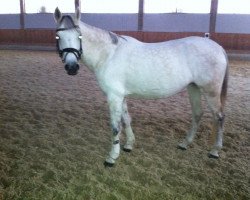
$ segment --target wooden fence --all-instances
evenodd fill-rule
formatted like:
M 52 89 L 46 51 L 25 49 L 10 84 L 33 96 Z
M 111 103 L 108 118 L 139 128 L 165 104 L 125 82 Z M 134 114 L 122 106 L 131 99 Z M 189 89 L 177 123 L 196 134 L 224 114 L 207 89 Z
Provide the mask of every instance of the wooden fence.
M 47 29 L 0 29 L 0 45 L 13 45 L 34 46 L 55 46 L 55 30 Z M 204 36 L 204 33 L 194 32 L 153 32 L 131 31 L 118 31 L 115 33 L 123 35 L 128 35 L 136 38 L 144 42 L 158 42 L 186 37 L 189 36 Z M 250 34 L 244 34 L 222 33 L 213 33 L 210 35 L 213 40 L 217 42 L 221 45 L 227 50 L 241 50 L 250 51 Z

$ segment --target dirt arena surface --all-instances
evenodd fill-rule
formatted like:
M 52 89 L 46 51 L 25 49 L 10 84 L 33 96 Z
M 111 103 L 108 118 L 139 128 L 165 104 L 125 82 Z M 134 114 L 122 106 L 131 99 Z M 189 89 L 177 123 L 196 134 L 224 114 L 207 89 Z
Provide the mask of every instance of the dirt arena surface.
M 99 88 L 93 74 L 86 68 L 82 66 L 78 75 L 73 77 L 67 75 L 59 58 L 55 52 L 23 51 L 16 51 L 0 50 L 0 200 L 49 200 L 53 199 L 60 200 L 190 200 L 250 200 L 250 61 L 230 61 L 230 75 L 226 116 L 224 144 L 219 160 L 208 158 L 207 154 L 210 148 L 211 115 L 203 101 L 204 114 L 200 128 L 194 142 L 187 151 L 182 151 L 176 148 L 178 142 L 182 140 L 190 125 L 191 111 L 186 91 L 166 99 L 154 100 L 142 100 L 128 99 L 129 112 L 133 118 L 132 125 L 136 138 L 135 149 L 130 153 L 122 152 L 114 168 L 104 168 L 103 163 L 110 148 L 111 129 L 109 123 L 109 115 L 106 100 Z M 122 145 L 125 139 L 122 135 Z

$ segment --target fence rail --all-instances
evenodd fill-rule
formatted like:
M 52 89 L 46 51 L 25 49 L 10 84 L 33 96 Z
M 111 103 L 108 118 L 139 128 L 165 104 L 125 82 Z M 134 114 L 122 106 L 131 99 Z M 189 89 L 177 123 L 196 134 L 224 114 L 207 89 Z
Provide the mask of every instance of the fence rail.
M 51 29 L 0 29 L 0 45 L 12 45 L 35 46 L 46 46 L 55 47 L 55 30 Z M 114 31 L 118 34 L 124 35 L 128 35 L 136 38 L 144 42 L 158 42 L 175 39 L 181 38 L 189 36 L 204 36 L 204 32 L 154 32 L 132 31 Z M 213 33 L 210 35 L 213 40 L 217 42 L 227 50 L 245 50 L 250 51 L 250 34 L 218 33 Z

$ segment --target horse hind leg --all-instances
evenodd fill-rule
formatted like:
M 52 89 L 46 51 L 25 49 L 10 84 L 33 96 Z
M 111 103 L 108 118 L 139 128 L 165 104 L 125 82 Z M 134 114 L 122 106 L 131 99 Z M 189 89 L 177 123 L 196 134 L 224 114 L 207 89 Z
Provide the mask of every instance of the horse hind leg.
M 123 148 L 124 151 L 127 152 L 131 152 L 131 151 L 133 147 L 133 143 L 134 145 L 135 139 L 134 134 L 131 127 L 131 118 L 128 112 L 126 100 L 124 100 L 123 105 L 123 110 L 122 119 L 123 125 L 125 129 L 126 137 L 126 143 Z
M 223 110 L 223 106 L 221 102 L 221 98 L 220 95 L 212 96 L 214 95 L 205 94 L 206 99 L 213 116 L 213 126 L 210 138 L 212 139 L 210 140 L 215 140 L 215 142 L 208 156 L 211 158 L 219 158 L 219 151 L 221 150 L 223 141 L 223 136 L 224 122 L 225 116 Z
M 209 154 L 209 157 L 214 158 L 219 158 L 219 156 L 218 152 L 221 150 L 223 141 L 224 121 L 225 119 L 224 108 L 227 95 L 228 79 L 229 75 L 228 60 L 227 62 L 227 66 L 226 66 L 224 78 L 220 89 L 218 87 L 208 87 L 210 90 L 207 90 L 209 91 L 204 90 L 206 99 L 211 110 L 213 115 L 213 127 L 211 135 L 211 139 L 215 139 L 215 142 Z M 218 89 L 214 89 L 211 93 L 211 89 L 212 88 L 216 88 Z M 226 59 L 227 61 L 227 57 L 226 55 Z
M 195 84 L 190 84 L 187 89 L 188 89 L 188 92 L 192 110 L 192 125 L 191 129 L 187 132 L 187 134 L 185 138 L 177 147 L 183 150 L 186 150 L 189 144 L 191 144 L 195 136 L 200 123 L 200 120 L 202 116 L 201 99 L 201 92 L 199 87 Z

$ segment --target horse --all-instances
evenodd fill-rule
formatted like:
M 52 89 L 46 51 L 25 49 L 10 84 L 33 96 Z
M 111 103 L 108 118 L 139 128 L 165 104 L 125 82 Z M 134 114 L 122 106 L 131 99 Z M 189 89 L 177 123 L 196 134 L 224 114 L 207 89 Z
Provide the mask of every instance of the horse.
M 227 91 L 228 79 L 228 58 L 223 48 L 218 44 L 208 38 L 204 38 L 195 36 L 174 40 L 156 43 L 144 43 L 134 38 L 128 36 L 120 35 L 89 25 L 81 21 L 81 14 L 78 7 L 73 15 L 63 15 L 57 7 L 54 13 L 54 17 L 56 24 L 56 36 L 57 50 L 65 66 L 66 72 L 70 75 L 76 75 L 79 69 L 79 60 L 95 74 L 100 87 L 106 96 L 109 107 L 112 133 L 111 148 L 104 163 L 105 166 L 112 167 L 115 163 L 120 153 L 120 135 L 123 127 L 125 128 L 126 140 L 123 150 L 129 152 L 133 149 L 133 145 L 135 141 L 134 133 L 131 127 L 131 118 L 128 112 L 126 97 L 151 99 L 164 98 L 177 93 L 187 88 L 189 96 L 192 112 L 192 122 L 191 127 L 182 142 L 177 145 L 179 149 L 186 150 L 193 140 L 197 131 L 203 112 L 201 108 L 201 95 L 204 95 L 212 114 L 213 122 L 212 134 L 215 140 L 208 155 L 212 158 L 219 158 L 219 152 L 222 147 L 223 133 L 225 116 L 224 111 Z

